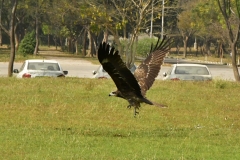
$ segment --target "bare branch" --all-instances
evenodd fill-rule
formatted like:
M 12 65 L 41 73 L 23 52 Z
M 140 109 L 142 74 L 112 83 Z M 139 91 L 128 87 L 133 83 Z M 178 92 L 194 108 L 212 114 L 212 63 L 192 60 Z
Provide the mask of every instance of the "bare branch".
M 6 32 L 8 36 L 10 36 L 10 32 L 0 23 L 0 27 L 3 31 L 4 29 L 5 34 Z

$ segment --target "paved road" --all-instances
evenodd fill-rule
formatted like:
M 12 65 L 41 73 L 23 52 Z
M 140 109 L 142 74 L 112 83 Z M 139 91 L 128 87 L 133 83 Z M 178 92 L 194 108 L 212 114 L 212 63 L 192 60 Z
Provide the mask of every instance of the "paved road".
M 72 77 L 91 78 L 92 78 L 92 71 L 97 69 L 100 66 L 98 65 L 94 65 L 89 62 L 84 60 L 80 60 L 75 58 L 63 58 L 59 57 L 57 58 L 51 58 L 49 59 L 54 59 L 60 62 L 61 65 L 64 70 L 68 70 L 69 72 L 68 76 Z M 233 72 L 231 67 L 229 66 L 223 65 L 207 64 L 214 78 L 229 80 L 234 80 Z M 0 76 L 7 76 L 7 72 L 8 64 L 7 62 L 0 62 Z M 165 72 L 171 67 L 169 66 L 162 66 L 162 68 L 157 79 L 162 79 L 163 77 L 163 72 Z M 176 63 L 176 59 L 167 59 L 166 57 L 165 62 L 170 63 Z M 14 68 L 18 69 L 20 68 L 22 63 L 15 63 L 14 66 Z M 183 60 L 178 60 L 178 63 L 189 63 L 189 61 Z

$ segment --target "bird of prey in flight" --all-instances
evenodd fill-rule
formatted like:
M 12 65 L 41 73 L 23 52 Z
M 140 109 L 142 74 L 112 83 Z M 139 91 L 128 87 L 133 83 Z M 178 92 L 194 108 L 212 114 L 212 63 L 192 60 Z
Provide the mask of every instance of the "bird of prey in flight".
M 114 82 L 117 88 L 117 90 L 110 93 L 109 96 L 114 96 L 119 97 L 125 99 L 129 102 L 128 108 L 134 107 L 134 116 L 137 114 L 140 107 L 140 103 L 145 103 L 151 105 L 155 105 L 161 107 L 166 107 L 165 105 L 159 104 L 151 101 L 146 98 L 146 93 L 150 88 L 155 80 L 159 72 L 165 56 L 168 52 L 170 48 L 169 47 L 171 39 L 164 36 L 161 41 L 159 37 L 154 49 L 152 44 L 150 51 L 148 55 L 137 68 L 133 75 L 121 58 L 118 51 L 115 51 L 115 48 L 104 42 L 100 44 L 98 51 L 98 59 L 101 64 L 103 68 L 110 76 Z

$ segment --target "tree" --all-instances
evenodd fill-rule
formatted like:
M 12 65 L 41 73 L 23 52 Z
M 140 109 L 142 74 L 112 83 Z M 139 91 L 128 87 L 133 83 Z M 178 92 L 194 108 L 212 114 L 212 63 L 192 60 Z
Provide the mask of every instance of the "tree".
M 136 45 L 139 33 L 142 31 L 145 32 L 150 25 L 151 15 L 152 11 L 154 11 L 154 20 L 160 17 L 159 12 L 161 9 L 161 2 L 156 0 L 149 0 L 145 1 L 141 0 L 123 0 L 119 1 L 115 0 L 110 0 L 98 1 L 88 0 L 86 3 L 93 8 L 90 13 L 93 13 L 88 17 L 91 17 L 90 22 L 99 26 L 103 30 L 104 30 L 106 34 L 108 30 L 108 32 L 113 35 L 114 39 L 115 46 L 122 54 L 123 52 L 121 46 L 120 40 L 119 39 L 119 35 L 123 35 L 124 40 L 128 35 L 128 42 L 125 49 L 126 53 L 126 63 L 129 67 L 134 64 L 136 51 L 134 49 Z M 152 10 L 152 3 L 154 7 L 154 10 Z
M 12 8 L 11 19 L 10 24 L 10 28 L 9 32 L 10 36 L 10 47 L 11 45 L 10 58 L 8 68 L 8 76 L 11 77 L 12 75 L 13 67 L 15 56 L 15 36 L 14 38 L 15 32 L 15 17 L 16 19 L 15 15 L 17 8 L 18 0 L 11 0 Z
M 112 22 L 109 23 L 111 24 L 115 24 L 110 27 L 108 27 L 112 25 L 108 25 L 107 29 L 114 35 L 115 39 L 115 41 L 119 47 L 121 46 L 119 40 L 119 30 L 123 30 L 123 34 L 124 38 L 126 37 L 127 33 L 126 29 L 127 27 L 131 30 L 127 30 L 129 31 L 128 39 L 129 38 L 128 44 L 126 46 L 126 63 L 129 68 L 134 64 L 136 51 L 135 48 L 137 41 L 138 34 L 142 31 L 141 30 L 145 32 L 150 23 L 152 10 L 153 12 L 154 10 L 154 15 L 158 15 L 159 10 L 161 9 L 160 4 L 160 2 L 155 0 L 149 0 L 145 1 L 141 0 L 127 0 L 121 1 L 111 0 L 111 1 L 113 5 L 113 11 L 116 11 L 116 13 L 111 15 L 115 15 L 113 16 L 110 15 Z M 160 16 L 154 16 L 154 20 L 155 19 Z M 155 6 L 153 11 L 152 5 Z
M 25 0 L 19 0 L 18 3 L 17 7 L 18 9 L 16 10 L 14 22 L 14 27 L 15 47 L 17 51 L 19 44 L 19 43 L 24 36 L 25 32 L 30 28 L 32 29 L 32 16 L 31 11 L 32 11 L 29 6 L 29 1 Z M 12 5 L 12 1 L 4 1 L 3 5 L 3 9 L 4 13 L 2 18 L 3 18 L 0 24 L 2 30 L 10 37 L 9 28 L 10 30 L 10 24 L 12 13 L 12 9 L 11 11 Z
M 35 17 L 35 44 L 34 55 L 37 55 L 38 51 L 39 43 L 39 14 L 40 16 L 39 11 L 40 8 L 38 3 L 40 2 L 37 0 L 36 4 Z
M 48 41 L 47 39 L 48 43 L 47 42 L 48 46 L 49 48 L 50 46 L 50 38 L 51 30 L 50 26 L 44 23 L 43 23 L 41 27 L 44 35 L 47 35 L 48 39 L 47 37 Z
M 136 47 L 136 40 L 139 33 L 142 28 L 148 22 L 149 22 L 150 18 L 149 19 L 149 20 L 146 18 L 151 16 L 152 10 L 152 3 L 155 3 L 151 0 L 144 1 L 140 0 L 132 0 L 129 7 L 133 10 L 129 10 L 127 19 L 129 23 L 127 23 L 131 26 L 132 30 L 130 40 L 126 50 L 127 50 L 126 54 L 127 60 L 126 58 L 126 63 L 129 68 L 133 65 L 135 61 L 135 57 L 136 51 L 134 48 L 135 45 Z M 155 5 L 157 6 L 157 2 Z M 135 9 L 135 13 L 133 12 Z
M 191 12 L 192 17 L 198 21 L 195 21 L 195 25 L 199 27 L 196 28 L 198 28 L 195 34 L 195 37 L 200 37 L 197 39 L 203 40 L 203 44 L 201 48 L 202 53 L 204 54 L 211 55 L 210 49 L 210 45 L 214 37 L 214 34 L 211 34 L 215 31 L 211 29 L 214 22 L 215 16 L 217 15 L 214 6 L 211 1 L 207 0 L 203 0 L 201 1 L 196 3 Z M 209 18 L 206 18 L 207 17 Z
M 52 35 L 57 49 L 57 45 L 60 40 L 61 47 L 63 51 L 65 49 L 64 45 L 66 44 L 68 46 L 67 48 L 69 52 L 73 52 L 77 53 L 78 51 L 77 49 L 78 41 L 81 36 L 80 35 L 85 32 L 83 32 L 83 28 L 87 28 L 86 25 L 91 24 L 88 20 L 92 12 L 92 7 L 86 7 L 86 3 L 84 1 L 74 0 L 69 1 L 63 0 L 51 0 L 53 1 L 47 3 L 49 3 L 49 9 L 46 9 L 46 14 L 48 18 L 49 19 L 45 19 L 44 26 L 44 33 Z M 67 43 L 62 42 L 64 41 L 65 39 Z
M 191 37 L 199 29 L 198 22 L 197 24 L 198 19 L 196 19 L 192 13 L 195 3 L 196 5 L 195 1 L 192 1 L 184 4 L 186 5 L 182 8 L 185 10 L 181 12 L 178 16 L 178 21 L 177 25 L 181 35 L 183 39 L 184 49 L 184 51 L 183 54 L 185 58 L 187 55 L 187 44 L 190 36 Z
M 228 33 L 228 38 L 231 48 L 232 60 L 232 64 L 234 76 L 236 81 L 239 82 L 240 82 L 240 78 L 238 69 L 237 64 L 237 48 L 236 50 L 237 44 L 238 39 L 239 41 L 240 23 L 240 4 L 239 0 L 217 0 L 219 8 L 221 13 L 224 18 L 225 23 Z
M 220 22 L 224 20 L 222 16 L 219 16 L 219 9 L 217 3 L 217 1 L 213 0 L 202 0 L 198 2 L 197 2 L 192 11 L 191 15 L 197 19 L 196 24 L 198 26 L 198 30 L 195 34 L 195 36 L 203 42 L 202 49 L 202 53 L 209 55 L 213 54 L 210 51 L 210 46 L 211 44 L 215 44 L 215 56 L 223 58 L 223 46 L 226 44 L 227 34 L 226 30 Z
M 28 0 L 24 0 L 24 3 L 22 3 L 21 8 L 26 10 L 25 15 L 27 18 L 28 16 L 32 27 L 30 31 L 35 30 L 35 43 L 34 55 L 37 55 L 39 47 L 39 40 L 40 28 L 43 21 L 47 21 L 47 18 L 46 11 L 50 9 L 51 10 L 50 6 L 49 5 L 52 1 L 49 2 L 48 0 L 34 0 L 36 1 Z
M 186 11 L 182 12 L 179 16 L 179 18 L 178 27 L 182 37 L 183 38 L 184 50 L 183 54 L 186 59 L 187 53 L 186 55 L 187 49 L 187 45 L 189 37 L 191 36 L 197 31 L 195 27 L 195 22 L 194 24 L 191 18 L 191 12 L 189 11 Z

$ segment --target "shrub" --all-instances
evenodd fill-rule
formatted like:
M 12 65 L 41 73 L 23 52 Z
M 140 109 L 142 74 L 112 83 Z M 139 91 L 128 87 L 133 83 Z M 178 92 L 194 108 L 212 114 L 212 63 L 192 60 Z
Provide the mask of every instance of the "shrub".
M 26 56 L 28 54 L 32 54 L 34 53 L 35 45 L 36 45 L 35 34 L 34 32 L 30 32 L 26 34 L 23 39 L 20 43 L 18 51 L 20 53 L 24 55 L 22 56 Z
M 137 54 L 145 57 L 150 51 L 151 46 L 153 43 L 153 48 L 157 42 L 157 39 L 153 38 L 145 38 L 143 39 L 138 40 L 138 41 L 136 49 Z

